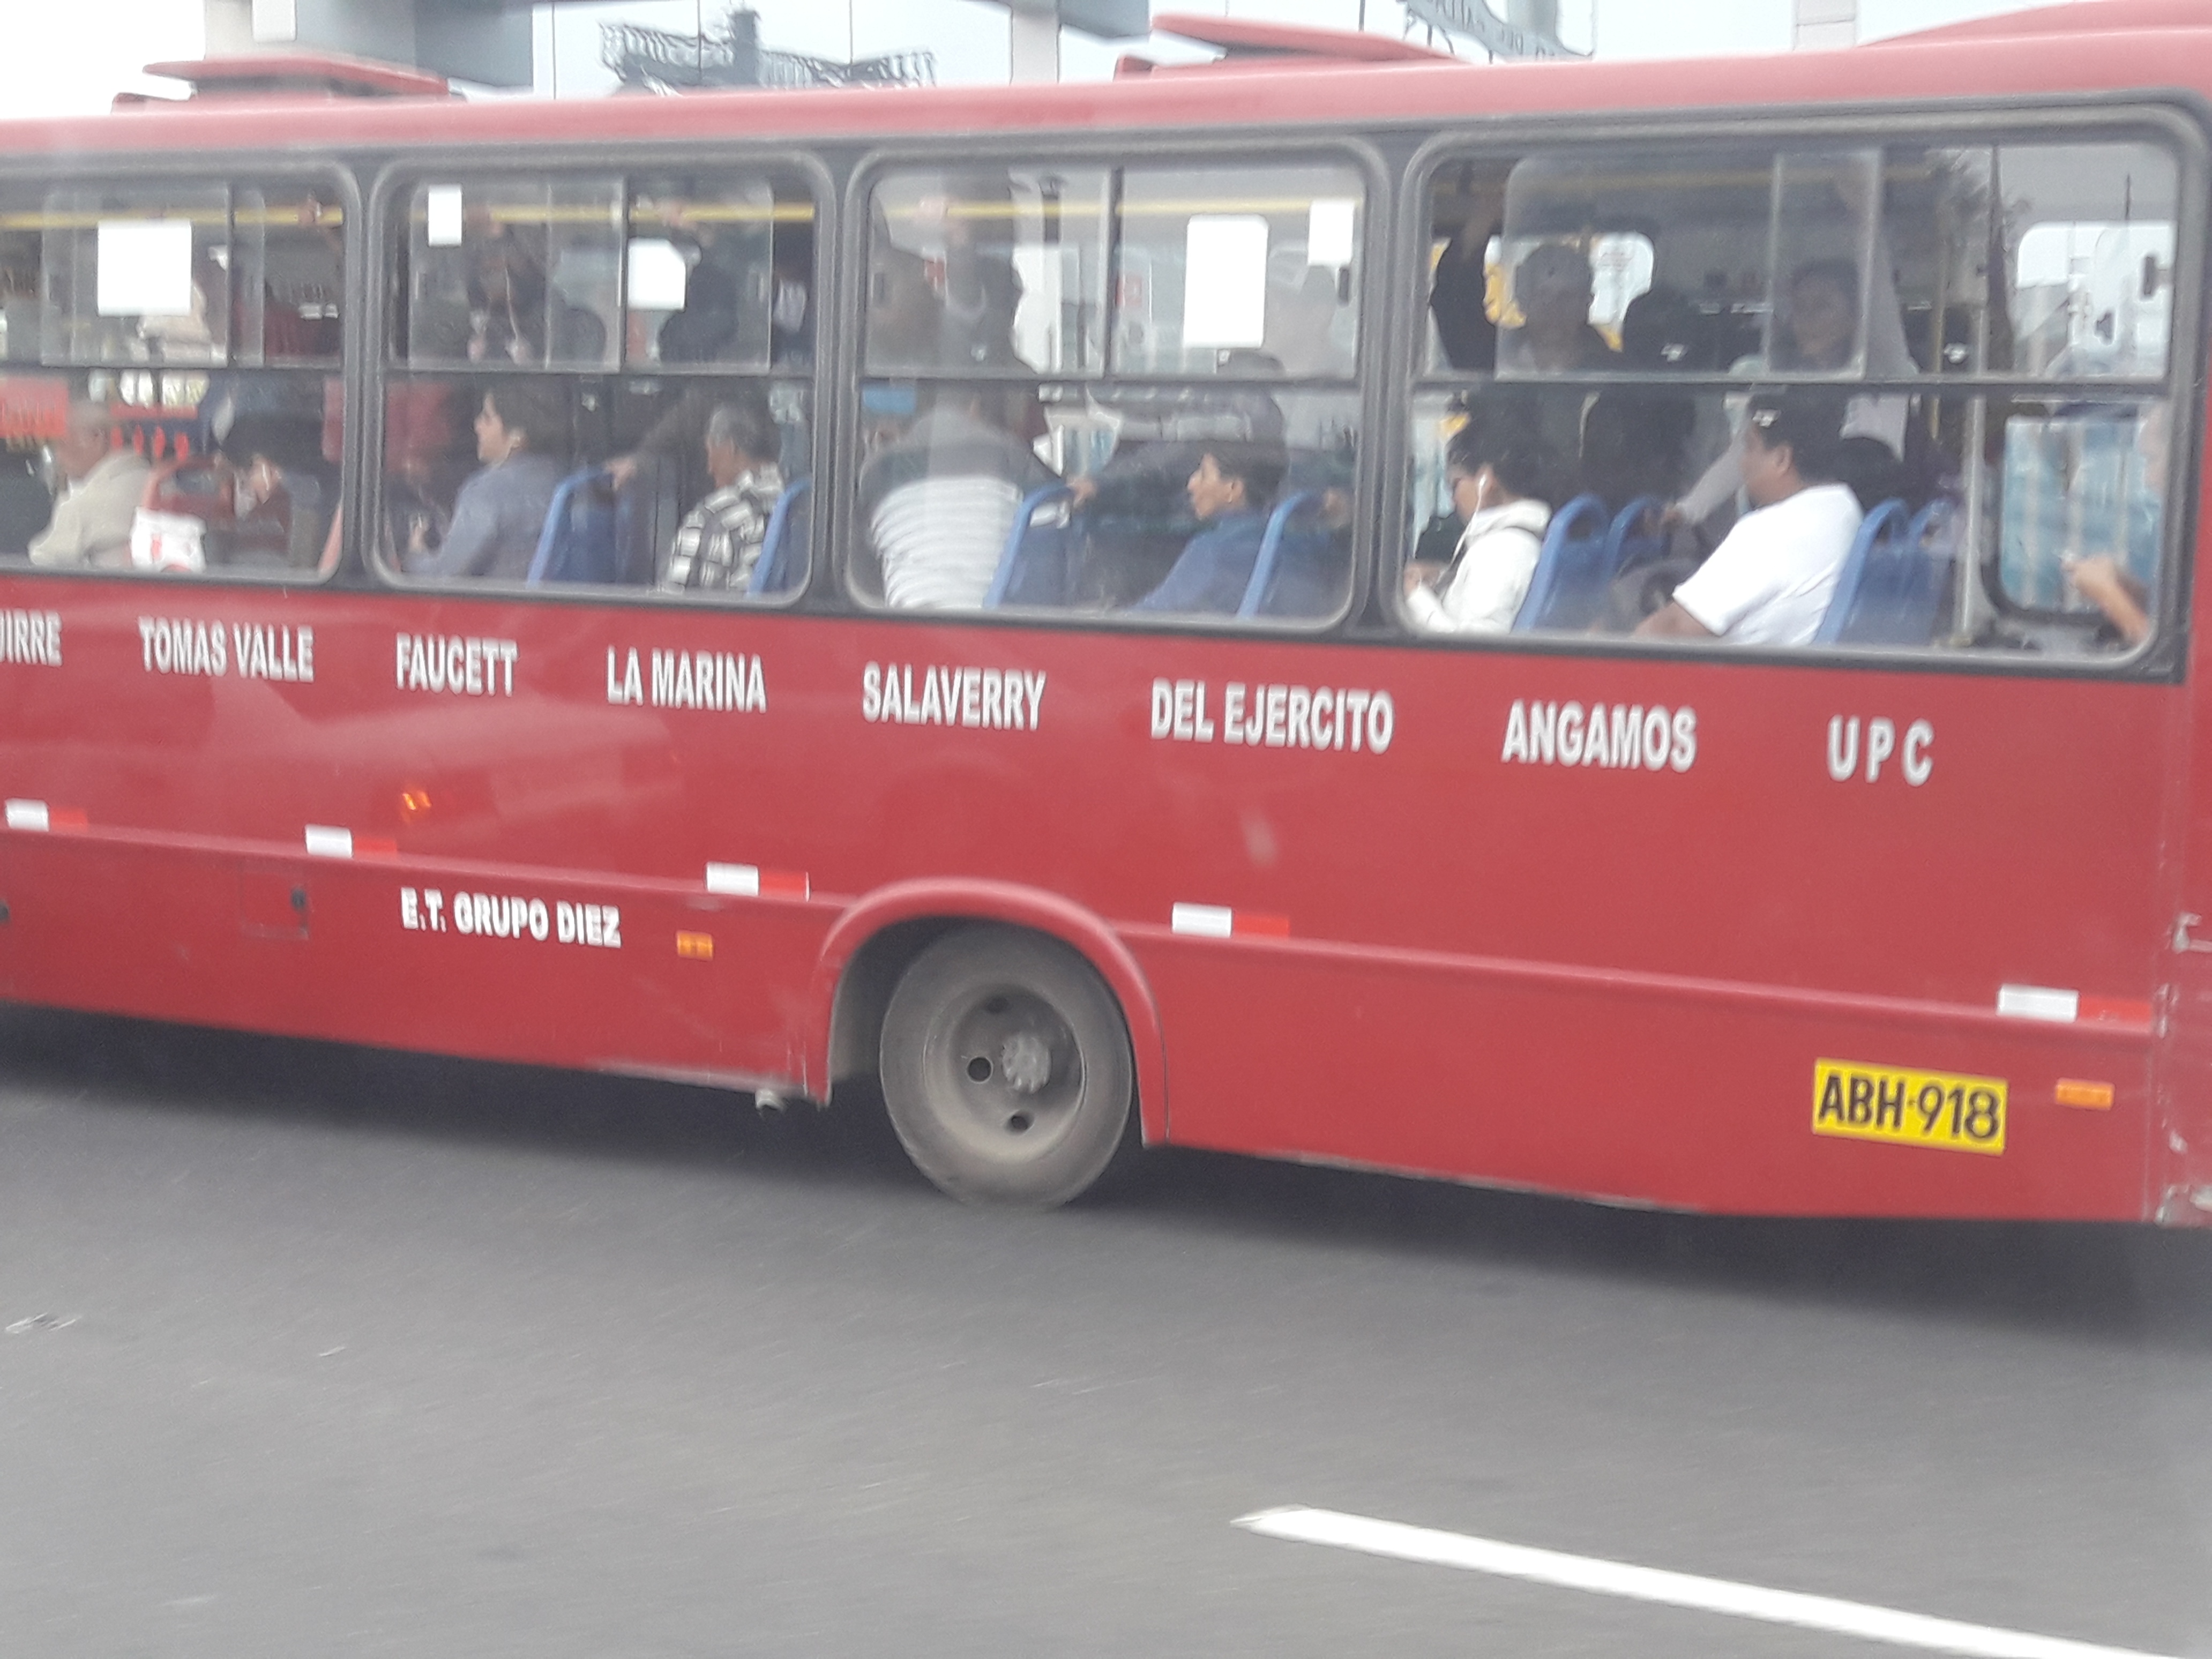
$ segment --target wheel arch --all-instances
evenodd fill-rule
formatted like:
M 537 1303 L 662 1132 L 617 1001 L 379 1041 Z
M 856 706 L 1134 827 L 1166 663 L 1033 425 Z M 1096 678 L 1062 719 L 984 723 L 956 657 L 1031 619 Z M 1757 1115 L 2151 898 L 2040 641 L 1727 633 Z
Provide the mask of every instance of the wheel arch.
M 1015 884 L 977 880 L 931 879 L 892 884 L 856 900 L 834 923 L 818 954 L 810 994 L 807 1054 L 819 1060 L 824 1097 L 837 1081 L 874 1073 L 884 1016 L 893 988 L 906 966 L 939 936 L 964 924 L 990 921 L 1024 927 L 1055 939 L 1081 956 L 1114 994 L 1127 1030 L 1143 1136 L 1148 1145 L 1165 1140 L 1167 1127 L 1164 1049 L 1156 1002 L 1137 960 L 1101 917 L 1060 896 Z

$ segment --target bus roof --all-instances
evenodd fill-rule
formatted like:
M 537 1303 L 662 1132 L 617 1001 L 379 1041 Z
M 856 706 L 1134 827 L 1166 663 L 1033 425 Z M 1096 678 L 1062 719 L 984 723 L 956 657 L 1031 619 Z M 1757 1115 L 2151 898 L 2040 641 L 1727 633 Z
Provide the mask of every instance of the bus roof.
M 348 148 L 404 149 L 428 145 L 696 141 L 708 136 L 801 143 L 1045 131 L 1069 132 L 1239 126 L 1414 125 L 1550 114 L 1881 105 L 1910 99 L 2010 101 L 2051 94 L 2181 89 L 2212 94 L 2212 25 L 2192 0 L 2093 0 L 2045 11 L 2094 15 L 2106 27 L 2061 39 L 2012 29 L 1962 38 L 1942 30 L 1873 47 L 1742 58 L 1649 61 L 1351 63 L 1310 58 L 1246 59 L 1238 72 L 1039 85 L 712 93 L 559 101 L 521 98 L 472 103 L 425 97 L 161 100 L 102 116 L 0 123 L 0 155 L 21 157 L 196 149 L 232 149 L 296 155 Z

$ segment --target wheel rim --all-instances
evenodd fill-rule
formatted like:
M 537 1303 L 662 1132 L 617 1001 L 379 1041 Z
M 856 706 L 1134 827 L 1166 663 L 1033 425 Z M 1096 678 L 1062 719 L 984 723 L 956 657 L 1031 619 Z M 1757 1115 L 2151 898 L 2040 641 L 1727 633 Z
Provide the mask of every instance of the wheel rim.
M 945 1012 L 930 1043 L 931 1097 L 942 1127 L 971 1150 L 1000 1163 L 1027 1162 L 1045 1153 L 1068 1133 L 1083 1099 L 1084 1079 L 1080 1047 L 1070 1024 L 1052 1002 L 1021 987 L 1007 985 L 977 990 Z

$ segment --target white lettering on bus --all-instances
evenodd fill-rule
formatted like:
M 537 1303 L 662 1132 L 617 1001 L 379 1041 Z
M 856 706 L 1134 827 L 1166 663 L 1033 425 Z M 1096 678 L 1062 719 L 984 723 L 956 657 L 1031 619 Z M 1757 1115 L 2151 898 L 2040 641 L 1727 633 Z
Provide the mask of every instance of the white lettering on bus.
M 61 643 L 61 620 L 58 612 L 0 609 L 0 663 L 59 667 L 62 663 Z
M 861 708 L 864 720 L 877 723 L 958 726 L 991 729 L 1036 731 L 1039 727 L 1047 672 L 981 667 L 869 662 L 863 669 Z
M 1213 718 L 1210 688 L 1200 680 L 1153 680 L 1151 693 L 1151 736 L 1156 740 L 1206 743 L 1217 740 L 1243 746 L 1385 752 L 1395 738 L 1395 701 L 1388 690 L 1229 682 L 1223 685 L 1218 722 Z
M 619 906 L 556 902 L 550 906 L 543 898 L 462 891 L 451 895 L 450 904 L 439 889 L 399 888 L 401 927 L 409 931 L 442 932 L 450 931 L 475 937 L 580 945 L 593 948 L 618 949 L 622 946 Z
M 230 656 L 225 629 L 222 623 L 140 616 L 137 620 L 142 642 L 142 663 L 147 672 L 222 677 L 227 672 Z
M 313 628 L 234 623 L 231 628 L 235 669 L 239 677 L 309 684 L 314 680 Z
M 395 682 L 398 689 L 468 696 L 514 696 L 514 667 L 520 652 L 515 640 L 401 634 L 395 635 Z
M 684 653 L 655 648 L 649 651 L 651 706 L 729 712 L 763 712 L 768 708 L 761 659 L 742 653 L 708 652 Z M 646 703 L 647 700 L 637 649 L 629 649 L 621 673 L 617 674 L 616 647 L 609 647 L 607 661 L 607 699 L 611 704 Z
M 1875 717 L 1864 721 L 1864 781 L 1871 784 L 1879 781 L 1884 762 L 1897 755 L 1899 772 L 1908 786 L 1917 787 L 1925 784 L 1933 772 L 1933 725 L 1923 720 L 1914 720 L 1905 728 L 1901 755 L 1899 751 L 1897 725 L 1888 718 Z M 1826 757 L 1828 774 L 1834 781 L 1849 781 L 1860 772 L 1862 718 L 1838 714 L 1832 717 L 1827 731 Z
M 1696 716 L 1693 709 L 1626 704 L 1583 706 L 1575 701 L 1561 703 L 1516 701 L 1510 708 L 1501 754 L 1503 763 L 1687 772 L 1696 759 Z

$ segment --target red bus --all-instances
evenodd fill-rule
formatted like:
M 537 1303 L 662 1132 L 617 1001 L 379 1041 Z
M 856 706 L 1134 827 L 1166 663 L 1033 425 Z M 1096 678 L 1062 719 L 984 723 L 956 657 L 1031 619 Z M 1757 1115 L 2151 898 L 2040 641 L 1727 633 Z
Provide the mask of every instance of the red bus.
M 2196 593 L 2212 27 L 2179 0 L 2112 0 L 1839 52 L 1756 61 L 1469 66 L 1371 40 L 1182 19 L 1224 61 L 1085 85 L 463 104 L 417 78 L 287 58 L 180 67 L 198 96 L 0 130 L 0 992 L 23 1003 L 677 1079 L 815 1102 L 873 1078 L 915 1162 L 957 1196 L 1035 1205 L 1069 1199 L 1136 1145 L 1178 1144 L 1717 1212 L 2212 1221 L 2212 744 L 2199 720 L 2212 601 Z

